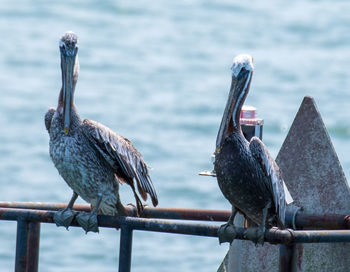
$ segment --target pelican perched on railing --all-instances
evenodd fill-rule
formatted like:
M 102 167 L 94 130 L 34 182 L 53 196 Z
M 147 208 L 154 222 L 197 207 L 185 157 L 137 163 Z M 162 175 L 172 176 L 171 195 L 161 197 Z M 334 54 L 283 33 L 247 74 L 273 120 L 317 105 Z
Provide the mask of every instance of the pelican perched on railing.
M 148 193 L 155 207 L 158 203 L 158 198 L 148 172 L 148 168 L 141 155 L 129 140 L 119 135 L 100 123 L 86 119 L 81 120 L 74 103 L 74 92 L 78 77 L 79 65 L 77 54 L 78 49 L 77 42 L 77 36 L 72 32 L 67 32 L 61 38 L 59 44 L 61 57 L 62 85 L 59 96 L 57 109 L 50 108 L 45 116 L 45 124 L 50 137 L 50 155 L 60 174 L 73 191 L 73 195 L 66 209 L 57 212 L 54 218 L 57 225 L 68 227 L 75 216 L 77 220 L 86 232 L 91 231 L 98 232 L 97 214 L 114 215 L 127 215 L 126 210 L 120 201 L 119 192 L 119 183 L 125 183 L 131 186 L 135 197 L 138 214 L 140 214 L 143 208 L 142 203 L 135 189 L 136 185 L 142 198 L 146 201 Z M 89 213 L 72 211 L 72 207 L 78 195 L 91 204 L 93 210 Z
M 240 114 L 242 106 L 249 91 L 252 76 L 254 68 L 252 56 L 246 55 L 240 55 L 234 58 L 232 69 L 232 81 L 228 99 L 217 137 L 216 146 L 214 168 L 216 173 L 219 186 L 224 196 L 229 200 L 232 205 L 232 214 L 227 224 L 223 225 L 219 232 L 219 237 L 220 241 L 226 240 L 221 237 L 227 226 L 233 226 L 233 221 L 237 212 L 241 212 L 245 218 L 260 226 L 251 239 L 258 243 L 263 243 L 265 227 L 279 226 L 283 228 L 285 219 L 285 208 L 286 204 L 283 186 L 283 180 L 281 176 L 279 168 L 265 146 L 259 138 L 254 137 L 248 142 L 243 135 L 240 124 Z

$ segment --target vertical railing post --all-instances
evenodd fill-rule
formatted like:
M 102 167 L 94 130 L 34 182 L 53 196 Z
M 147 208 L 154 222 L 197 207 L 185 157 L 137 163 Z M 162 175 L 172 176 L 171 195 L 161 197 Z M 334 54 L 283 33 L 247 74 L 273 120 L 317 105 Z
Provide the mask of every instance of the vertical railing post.
M 29 222 L 29 228 L 27 240 L 27 271 L 30 272 L 34 272 L 38 271 L 39 254 L 40 234 L 40 223 L 38 222 Z
M 15 268 L 15 272 L 24 272 L 26 271 L 27 253 L 27 222 L 24 220 L 18 220 L 17 223 L 17 228 L 16 247 Z
M 130 272 L 131 268 L 131 261 L 132 245 L 133 229 L 126 225 L 124 224 L 121 226 L 120 241 L 119 264 L 119 272 Z
M 21 219 L 17 221 L 17 230 L 16 247 L 15 268 L 15 272 L 34 272 L 38 271 L 39 242 L 40 238 L 40 222 L 31 222 Z
M 296 267 L 295 262 L 295 244 L 290 245 L 286 245 L 282 244 L 279 247 L 280 251 L 279 256 L 280 254 L 279 265 L 279 272 L 294 272 Z

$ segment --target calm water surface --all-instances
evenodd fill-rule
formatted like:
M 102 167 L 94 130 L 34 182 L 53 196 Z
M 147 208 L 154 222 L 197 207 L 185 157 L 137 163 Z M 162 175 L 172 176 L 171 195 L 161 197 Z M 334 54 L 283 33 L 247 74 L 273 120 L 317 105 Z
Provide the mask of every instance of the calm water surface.
M 346 1 L 276 1 L 264 2 L 203 1 L 81 1 L 4 1 L 0 4 L 0 76 L 1 88 L 0 111 L 0 180 L 1 184 L 0 201 L 31 201 L 68 202 L 71 192 L 54 167 L 48 155 L 48 137 L 44 125 L 43 117 L 48 107 L 56 105 L 61 82 L 58 40 L 65 31 L 72 30 L 79 35 L 80 76 L 76 91 L 76 103 L 82 117 L 99 121 L 132 140 L 152 168 L 151 175 L 159 195 L 161 207 L 230 209 L 229 204 L 222 196 L 214 179 L 197 176 L 198 171 L 211 168 L 210 156 L 214 149 L 216 135 L 225 104 L 230 83 L 230 67 L 233 57 L 241 52 L 254 55 L 256 69 L 247 103 L 256 106 L 265 122 L 264 141 L 276 157 L 304 95 L 311 95 L 315 98 L 347 176 L 350 172 L 350 71 L 350 35 L 350 4 Z M 40 271 L 116 271 L 119 247 L 119 231 L 101 229 L 100 234 L 86 234 L 80 229 L 72 228 L 68 231 L 43 224 L 40 253 Z M 133 252 L 132 271 L 216 271 L 229 246 L 219 245 L 216 239 L 139 232 L 135 232 Z M 0 222 L 0 271 L 11 271 L 14 264 L 15 222 Z M 124 203 L 134 202 L 129 188 L 122 187 L 122 199 Z

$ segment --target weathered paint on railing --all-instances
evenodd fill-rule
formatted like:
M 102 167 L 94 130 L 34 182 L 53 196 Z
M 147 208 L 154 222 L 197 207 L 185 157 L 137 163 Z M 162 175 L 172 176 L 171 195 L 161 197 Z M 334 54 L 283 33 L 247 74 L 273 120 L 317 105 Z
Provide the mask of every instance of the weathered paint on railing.
M 146 207 L 142 216 L 145 218 L 127 217 L 117 217 L 98 215 L 99 227 L 121 228 L 119 267 L 119 272 L 130 272 L 133 230 L 139 230 L 172 233 L 201 236 L 216 237 L 219 225 L 207 224 L 200 224 L 192 222 L 188 222 L 184 220 L 201 221 L 227 221 L 231 211 L 221 210 L 208 210 L 165 208 L 152 208 Z M 280 258 L 280 271 L 291 271 L 291 264 L 288 260 L 292 259 L 293 246 L 298 243 L 327 243 L 350 242 L 350 215 L 310 215 L 299 212 L 297 214 L 287 213 L 287 223 L 291 225 L 293 220 L 297 228 L 324 228 L 333 230 L 304 230 L 300 231 L 288 229 L 284 230 L 273 228 L 265 231 L 265 242 L 285 244 L 281 251 Z M 39 242 L 40 234 L 40 223 L 54 223 L 53 218 L 55 211 L 64 208 L 66 204 L 48 203 L 0 202 L 0 220 L 12 220 L 18 222 L 17 231 L 17 237 L 15 271 L 38 271 Z M 235 231 L 226 227 L 228 240 L 237 239 L 247 240 L 247 228 L 235 228 Z M 84 204 L 74 205 L 74 209 L 81 211 L 89 211 L 91 206 Z M 134 214 L 136 210 L 132 207 L 128 207 L 129 214 Z M 74 219 L 71 226 L 75 227 L 80 226 Z M 171 221 L 159 219 L 177 219 Z M 154 217 L 152 219 L 145 217 Z
M 183 234 L 201 236 L 217 237 L 217 231 L 220 226 L 214 225 L 209 225 L 194 223 L 189 223 L 181 221 L 170 221 L 155 219 L 138 218 L 132 217 L 98 215 L 99 226 L 111 228 L 119 228 L 125 225 L 137 230 L 141 230 Z M 313 230 L 295 231 L 290 229 L 284 230 L 280 230 L 276 228 L 273 228 L 265 232 L 265 242 L 285 244 L 296 243 L 350 242 L 350 230 Z M 54 211 L 10 208 L 0 208 L 0 219 L 3 220 L 29 221 L 47 223 L 53 223 Z M 236 234 L 236 239 L 247 240 L 246 233 L 246 228 L 235 228 Z M 74 219 L 71 226 L 79 226 Z M 230 228 L 226 228 L 230 231 Z
M 25 218 L 17 220 L 17 230 L 16 247 L 15 270 L 17 272 L 28 272 L 26 271 L 34 272 L 38 271 L 39 252 L 40 232 L 40 223 L 36 222 L 28 221 Z
M 226 222 L 230 216 L 231 210 L 192 209 L 178 208 L 159 208 L 145 207 L 141 217 L 146 218 L 170 219 L 203 221 Z M 296 229 L 350 229 L 350 215 L 332 214 L 316 215 L 304 213 L 300 211 L 295 216 L 295 222 Z M 65 208 L 67 204 L 61 203 L 24 202 L 0 202 L 0 208 L 8 208 L 29 209 L 55 211 Z M 77 204 L 72 207 L 78 211 L 90 211 L 90 205 L 86 204 Z M 288 226 L 292 227 L 294 214 L 287 211 L 286 216 L 286 222 Z M 129 214 L 136 214 L 136 209 L 131 206 L 125 206 Z

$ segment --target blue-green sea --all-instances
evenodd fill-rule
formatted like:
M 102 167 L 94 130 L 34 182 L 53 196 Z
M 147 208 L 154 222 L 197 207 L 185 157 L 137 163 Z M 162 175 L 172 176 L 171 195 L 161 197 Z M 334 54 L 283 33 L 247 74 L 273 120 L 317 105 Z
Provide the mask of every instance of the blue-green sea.
M 230 209 L 230 205 L 221 194 L 214 178 L 198 176 L 198 172 L 212 169 L 211 157 L 230 85 L 230 69 L 233 57 L 241 52 L 254 56 L 255 69 L 247 104 L 257 107 L 259 117 L 264 118 L 264 142 L 276 157 L 304 95 L 314 96 L 347 177 L 350 172 L 350 3 L 346 1 L 279 0 L 267 1 L 190 0 L 186 1 L 48 1 L 2 0 L 0 7 L 0 201 L 68 202 L 72 192 L 57 172 L 48 154 L 48 138 L 43 119 L 48 108 L 56 105 L 61 84 L 60 61 L 58 42 L 62 34 L 68 30 L 74 31 L 79 37 L 80 74 L 75 96 L 77 107 L 82 117 L 98 121 L 131 140 L 152 168 L 151 176 L 158 193 L 160 207 Z M 117 271 L 120 233 L 113 229 L 101 229 L 99 234 L 85 234 L 81 228 L 72 228 L 68 231 L 50 224 L 42 224 L 41 231 L 39 271 L 53 271 Z M 159 271 L 172 272 L 183 271 L 215 272 L 229 248 L 227 244 L 219 245 L 218 239 L 135 231 L 133 243 L 132 272 Z M 13 271 L 14 265 L 16 234 L 16 222 L 0 221 L 0 271 Z M 134 201 L 130 188 L 122 185 L 121 200 L 126 204 Z

